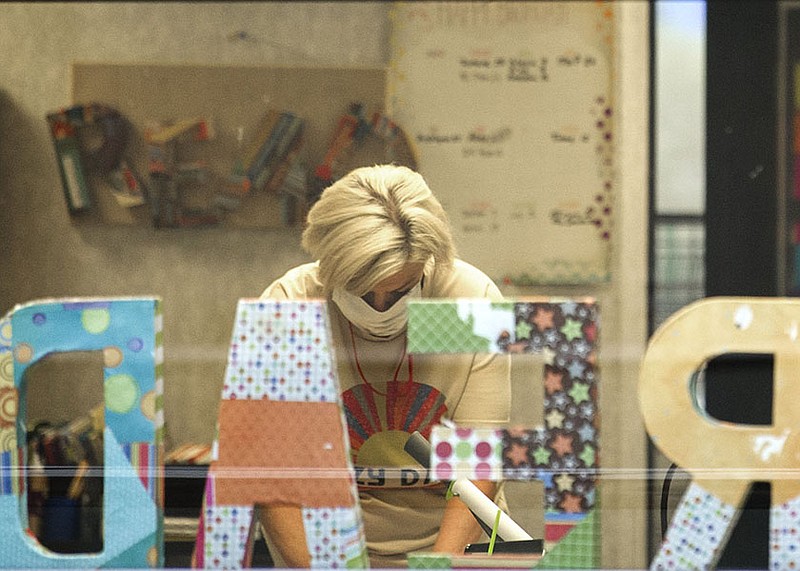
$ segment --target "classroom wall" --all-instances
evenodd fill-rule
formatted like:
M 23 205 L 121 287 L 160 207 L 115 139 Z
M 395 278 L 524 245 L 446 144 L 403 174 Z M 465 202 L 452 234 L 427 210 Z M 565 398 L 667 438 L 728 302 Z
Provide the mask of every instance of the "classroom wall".
M 178 229 L 166 230 L 138 227 L 78 226 L 71 224 L 62 199 L 60 182 L 44 115 L 70 102 L 68 70 L 72 61 L 162 63 L 260 64 L 381 67 L 388 64 L 390 26 L 388 2 L 342 2 L 234 3 L 6 3 L 0 11 L 0 53 L 5 55 L 0 74 L 0 218 L 3 271 L 0 278 L 0 304 L 4 313 L 18 303 L 46 297 L 81 296 L 155 295 L 164 299 L 165 407 L 168 449 L 186 442 L 209 442 L 213 433 L 236 299 L 255 296 L 284 270 L 308 259 L 299 247 L 297 230 Z M 639 361 L 646 341 L 647 99 L 647 3 L 618 3 L 618 107 L 627 111 L 617 116 L 618 182 L 611 283 L 595 286 L 504 289 L 506 295 L 587 295 L 597 297 L 601 310 L 601 389 L 603 467 L 612 473 L 630 473 L 628 481 L 612 476 L 601 486 L 604 567 L 640 568 L 645 565 L 646 524 L 644 480 L 636 480 L 646 467 L 644 432 L 637 411 L 636 385 Z M 515 400 L 515 414 L 525 414 L 524 400 Z M 38 390 L 47 395 L 46 383 Z
M 77 226 L 70 222 L 61 193 L 61 185 L 44 115 L 70 103 L 70 64 L 74 62 L 258 64 L 383 67 L 388 59 L 388 3 L 266 3 L 8 3 L 0 12 L 0 53 L 5 55 L 0 71 L 0 145 L 2 256 L 5 266 L 0 283 L 0 304 L 4 313 L 18 303 L 46 297 L 79 296 L 158 295 L 163 299 L 165 358 L 165 410 L 168 448 L 186 442 L 209 442 L 212 438 L 236 300 L 256 296 L 283 271 L 308 259 L 300 248 L 297 230 L 178 229 L 165 231 L 142 227 Z

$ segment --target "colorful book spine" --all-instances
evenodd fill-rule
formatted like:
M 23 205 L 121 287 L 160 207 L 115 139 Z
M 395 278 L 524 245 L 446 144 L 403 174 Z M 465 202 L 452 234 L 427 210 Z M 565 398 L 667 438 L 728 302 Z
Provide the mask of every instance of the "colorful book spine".
M 274 109 L 270 109 L 262 121 L 245 154 L 242 159 L 242 163 L 245 173 L 252 167 L 258 157 L 259 153 L 266 142 L 269 138 L 280 116 L 280 112 Z
M 302 119 L 295 117 L 293 122 L 287 131 L 283 139 L 281 146 L 275 151 L 275 158 L 276 162 L 271 175 L 264 188 L 268 192 L 276 192 L 280 190 L 283 181 L 293 162 L 299 154 L 304 144 L 304 133 L 305 123 Z
M 80 121 L 82 122 L 82 108 L 76 107 L 71 109 L 47 115 L 47 119 L 49 123 L 51 136 L 58 161 L 59 172 L 67 205 L 70 212 L 76 212 L 89 209 L 92 205 L 87 178 L 82 163 L 80 145 L 78 141 L 74 117 L 77 112 L 81 114 Z
M 292 120 L 293 114 L 284 111 L 275 126 L 272 130 L 269 137 L 262 147 L 257 157 L 252 165 L 247 169 L 247 176 L 251 181 L 255 189 L 261 189 L 268 178 L 268 173 L 267 169 L 276 147 Z

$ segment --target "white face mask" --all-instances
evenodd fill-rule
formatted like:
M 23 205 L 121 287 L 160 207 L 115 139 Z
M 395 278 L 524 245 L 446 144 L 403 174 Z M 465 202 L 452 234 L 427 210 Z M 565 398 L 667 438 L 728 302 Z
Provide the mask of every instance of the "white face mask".
M 414 287 L 409 290 L 404 296 L 400 298 L 388 309 L 382 312 L 376 310 L 360 297 L 341 289 L 335 289 L 332 294 L 332 298 L 346 319 L 360 329 L 376 337 L 391 337 L 398 334 L 406 327 L 408 318 L 407 308 L 408 298 L 421 298 L 421 286 L 418 282 Z

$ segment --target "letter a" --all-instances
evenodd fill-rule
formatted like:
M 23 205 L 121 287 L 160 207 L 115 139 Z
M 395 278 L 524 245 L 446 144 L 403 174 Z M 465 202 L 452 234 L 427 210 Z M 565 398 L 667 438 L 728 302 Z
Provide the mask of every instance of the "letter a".
M 301 507 L 306 540 L 313 568 L 367 567 L 366 545 L 363 533 L 353 470 L 332 355 L 325 302 L 320 301 L 239 300 L 223 387 L 213 459 L 206 484 L 203 509 L 196 543 L 194 566 L 206 568 L 249 568 L 255 518 L 254 509 L 260 504 L 293 504 Z

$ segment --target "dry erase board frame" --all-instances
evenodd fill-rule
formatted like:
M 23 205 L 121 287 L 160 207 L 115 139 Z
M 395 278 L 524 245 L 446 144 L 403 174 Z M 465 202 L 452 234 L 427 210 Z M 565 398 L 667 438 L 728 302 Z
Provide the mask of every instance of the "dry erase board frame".
M 503 283 L 520 285 L 605 283 L 609 280 L 614 178 L 613 122 L 614 50 L 614 7 L 612 2 L 398 2 L 392 7 L 393 31 L 387 105 L 390 114 L 403 125 L 416 148 L 420 170 L 441 200 L 451 220 L 460 254 Z
M 206 143 L 200 144 L 196 152 L 207 161 L 212 172 L 223 175 L 230 173 L 241 147 L 240 138 L 245 145 L 270 107 L 293 112 L 306 119 L 305 154 L 311 166 L 322 160 L 339 119 L 353 102 L 361 102 L 368 112 L 384 110 L 386 70 L 382 68 L 291 67 L 146 64 L 73 63 L 71 73 L 73 103 L 101 102 L 114 108 L 133 124 L 135 131 L 132 146 L 139 172 L 146 176 L 146 151 L 143 138 L 144 129 L 150 122 L 200 117 L 210 120 L 214 129 L 214 137 Z M 223 226 L 242 228 L 275 228 L 286 227 L 281 219 L 279 202 L 275 195 L 253 196 L 223 219 Z M 93 185 L 96 207 L 87 215 L 80 215 L 80 221 L 124 225 L 150 224 L 147 207 L 125 208 L 118 205 L 111 193 Z M 367 156 L 358 157 L 368 164 L 382 161 L 385 148 L 373 145 Z

